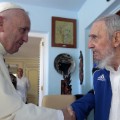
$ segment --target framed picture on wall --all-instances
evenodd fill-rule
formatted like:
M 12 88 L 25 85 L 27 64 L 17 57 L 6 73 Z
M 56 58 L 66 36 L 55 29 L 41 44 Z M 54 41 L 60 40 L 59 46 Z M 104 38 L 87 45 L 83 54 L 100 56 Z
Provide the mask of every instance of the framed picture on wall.
M 76 48 L 76 19 L 63 18 L 59 17 L 52 17 L 52 39 L 51 37 L 52 41 L 52 47 L 57 47 L 72 48 Z

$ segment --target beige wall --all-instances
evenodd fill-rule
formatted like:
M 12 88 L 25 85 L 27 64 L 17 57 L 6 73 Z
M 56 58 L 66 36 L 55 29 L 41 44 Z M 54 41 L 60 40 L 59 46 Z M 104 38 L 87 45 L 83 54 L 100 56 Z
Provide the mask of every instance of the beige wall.
M 15 69 L 14 69 L 15 67 L 19 67 L 23 68 L 24 72 L 24 75 L 27 76 L 30 81 L 31 86 L 28 92 L 28 102 L 33 103 L 37 105 L 38 105 L 38 97 L 39 99 L 38 95 L 40 94 L 38 94 L 39 90 L 38 92 L 39 80 L 39 59 L 31 59 L 15 58 L 8 58 L 6 57 L 5 59 L 6 63 L 10 65 L 10 67 L 14 67 L 13 68 L 15 73 Z

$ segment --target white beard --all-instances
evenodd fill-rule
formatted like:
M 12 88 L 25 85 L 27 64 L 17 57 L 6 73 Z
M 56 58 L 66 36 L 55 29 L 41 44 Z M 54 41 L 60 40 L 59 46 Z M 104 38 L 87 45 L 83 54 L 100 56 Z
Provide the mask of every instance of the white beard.
M 114 55 L 114 52 L 112 50 L 111 53 L 107 54 L 106 55 L 106 56 L 103 60 L 99 61 L 95 61 L 95 63 L 97 66 L 97 67 L 102 69 L 106 67 L 105 66 L 112 64 L 111 63 L 111 61 Z

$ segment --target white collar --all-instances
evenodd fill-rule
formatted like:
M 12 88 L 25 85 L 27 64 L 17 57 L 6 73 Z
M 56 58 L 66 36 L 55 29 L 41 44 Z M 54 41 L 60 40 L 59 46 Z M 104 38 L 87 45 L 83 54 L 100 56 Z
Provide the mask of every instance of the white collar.
M 7 54 L 6 50 L 5 49 L 1 43 L 0 44 L 0 54 L 4 55 Z
M 117 71 L 116 71 L 110 66 L 105 66 L 106 69 L 112 72 L 120 72 L 120 66 L 119 66 Z

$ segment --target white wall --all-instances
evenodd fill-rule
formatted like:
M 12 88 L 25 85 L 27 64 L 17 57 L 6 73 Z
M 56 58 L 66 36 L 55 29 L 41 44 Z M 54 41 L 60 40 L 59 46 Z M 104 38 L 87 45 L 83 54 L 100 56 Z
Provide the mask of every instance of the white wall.
M 29 12 L 30 17 L 31 19 L 32 25 L 31 27 L 32 31 L 43 32 L 49 33 L 48 34 L 48 51 L 46 51 L 46 52 L 48 56 L 45 58 L 48 58 L 45 64 L 46 66 L 46 76 L 49 76 L 45 80 L 48 84 L 48 91 L 44 94 L 60 94 L 61 92 L 61 80 L 63 80 L 63 79 L 62 75 L 58 74 L 54 68 L 54 60 L 57 55 L 61 53 L 67 53 L 71 55 L 75 60 L 77 65 L 75 72 L 73 73 L 71 77 L 72 81 L 72 85 L 73 83 L 74 85 L 72 89 L 72 93 L 75 94 L 81 93 L 80 92 L 80 86 L 78 86 L 79 82 L 77 73 L 78 69 L 78 61 L 76 60 L 79 60 L 79 53 L 78 49 L 74 48 L 74 49 L 67 48 L 51 47 L 51 17 L 54 16 L 69 18 L 77 19 L 77 13 L 73 12 L 60 10 L 50 9 L 38 7 L 24 6 Z

